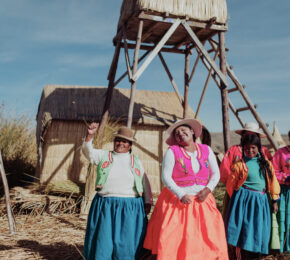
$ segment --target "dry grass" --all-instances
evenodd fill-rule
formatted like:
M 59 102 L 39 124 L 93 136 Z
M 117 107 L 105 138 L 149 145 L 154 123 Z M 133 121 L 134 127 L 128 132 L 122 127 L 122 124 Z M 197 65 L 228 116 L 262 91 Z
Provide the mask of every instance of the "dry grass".
M 19 180 L 25 180 L 30 179 L 23 175 L 23 172 L 34 176 L 34 173 L 37 161 L 37 154 L 35 133 L 32 119 L 25 115 L 14 116 L 5 111 L 5 108 L 2 104 L 0 107 L 0 148 L 6 172 L 9 174 L 8 179 L 10 185 L 12 186 L 19 183 Z
M 93 141 L 94 147 L 99 148 L 103 148 L 104 145 L 108 143 L 113 141 L 114 133 L 120 128 L 121 124 L 121 122 L 123 119 L 121 116 L 120 118 L 116 120 L 109 118 L 104 131 L 103 136 L 102 143 L 101 147 L 98 147 L 99 131 L 98 132 L 95 136 Z
M 11 259 L 15 260 L 32 259 L 48 259 L 55 260 L 59 259 L 63 260 L 68 259 L 83 259 L 81 254 L 83 245 L 86 223 L 76 215 L 69 214 L 61 215 L 46 215 L 33 216 L 21 215 L 16 216 L 17 230 L 16 234 L 12 236 L 9 233 L 8 223 L 6 217 L 0 217 L 0 238 L 1 242 L 0 249 L 0 259 Z
M 217 186 L 213 192 L 213 196 L 214 195 L 217 206 L 217 207 L 220 211 L 221 212 L 222 212 L 224 196 L 225 196 L 226 188 L 224 184 L 220 182 L 219 182 Z

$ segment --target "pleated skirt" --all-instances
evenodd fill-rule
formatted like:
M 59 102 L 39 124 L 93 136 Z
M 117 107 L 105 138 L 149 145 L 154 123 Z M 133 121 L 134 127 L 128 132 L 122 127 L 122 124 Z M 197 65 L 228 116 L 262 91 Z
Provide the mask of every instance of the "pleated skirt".
M 92 202 L 88 217 L 83 254 L 86 260 L 131 260 L 138 259 L 141 253 L 147 225 L 147 218 L 145 214 L 143 201 L 141 197 L 137 198 L 107 197 L 103 197 L 96 194 Z
M 278 219 L 279 226 L 280 242 L 280 251 L 283 252 L 290 252 L 290 186 L 285 185 L 281 185 L 281 191 L 279 204 Z
M 159 197 L 149 222 L 144 243 L 144 248 L 151 250 L 153 254 L 157 254 L 157 260 L 181 260 L 204 259 L 210 260 L 215 259 L 223 260 L 228 258 L 225 230 L 221 214 L 218 210 L 213 196 L 211 193 L 207 196 L 206 200 L 202 202 L 198 202 L 195 196 L 192 196 L 192 203 L 188 204 L 181 203 L 177 196 L 173 194 L 170 190 L 164 188 Z
M 234 191 L 230 201 L 225 221 L 228 243 L 234 246 L 237 246 L 248 251 L 257 253 L 268 254 L 271 229 L 271 218 L 269 204 L 267 194 L 263 194 L 253 191 L 241 187 L 238 191 Z

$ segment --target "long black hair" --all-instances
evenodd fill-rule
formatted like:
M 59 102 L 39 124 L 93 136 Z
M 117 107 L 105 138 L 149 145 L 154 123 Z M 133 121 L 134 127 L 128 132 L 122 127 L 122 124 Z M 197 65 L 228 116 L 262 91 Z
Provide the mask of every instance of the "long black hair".
M 244 148 L 246 145 L 250 144 L 254 145 L 258 147 L 259 156 L 258 161 L 260 168 L 263 172 L 264 173 L 266 173 L 271 180 L 273 176 L 268 162 L 265 158 L 264 154 L 262 153 L 261 146 L 261 141 L 259 135 L 253 134 L 247 134 L 242 137 L 241 142 L 242 147 L 243 151 L 243 159 L 245 159 Z

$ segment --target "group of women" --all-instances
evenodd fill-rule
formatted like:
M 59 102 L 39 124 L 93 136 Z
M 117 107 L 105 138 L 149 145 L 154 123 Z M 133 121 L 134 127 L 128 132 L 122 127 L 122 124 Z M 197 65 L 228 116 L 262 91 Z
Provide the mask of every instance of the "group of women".
M 281 238 L 282 249 L 289 250 L 289 196 L 290 157 L 289 153 L 290 145 L 287 149 L 288 155 L 279 150 L 273 160 L 279 182 L 283 186 L 280 198 L 280 187 L 272 164 L 266 157 L 260 141 L 262 134 L 250 124 L 243 129 L 237 131 L 241 136 L 241 145 L 230 149 L 226 154 L 221 167 L 221 179 L 226 185 L 229 198 L 225 221 L 217 208 L 212 192 L 220 180 L 220 171 L 214 153 L 208 145 L 196 143 L 196 139 L 202 134 L 202 126 L 198 120 L 192 119 L 183 119 L 172 124 L 167 130 L 166 142 L 169 146 L 162 163 L 162 180 L 164 187 L 159 196 L 148 224 L 146 215 L 150 212 L 152 201 L 150 186 L 141 162 L 132 152 L 131 147 L 135 140 L 133 131 L 126 127 L 121 127 L 115 135 L 113 151 L 99 150 L 93 148 L 92 141 L 99 124 L 93 123 L 88 126 L 86 139 L 83 145 L 83 152 L 90 162 L 97 165 L 96 194 L 92 202 L 88 218 L 83 254 L 86 260 L 101 259 L 127 260 L 140 259 L 181 260 L 204 259 L 229 259 L 228 252 L 228 244 L 249 252 L 267 254 L 269 245 L 271 230 L 271 223 L 269 201 L 273 206 L 273 212 L 277 211 L 280 202 Z M 150 251 L 150 257 L 142 255 L 145 250 Z

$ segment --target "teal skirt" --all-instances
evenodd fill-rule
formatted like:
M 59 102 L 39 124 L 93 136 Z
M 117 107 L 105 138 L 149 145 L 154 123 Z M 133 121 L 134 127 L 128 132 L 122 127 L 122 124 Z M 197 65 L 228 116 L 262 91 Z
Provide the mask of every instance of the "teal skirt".
M 281 191 L 279 205 L 279 209 L 277 217 L 278 217 L 279 228 L 280 240 L 280 252 L 290 252 L 290 187 L 286 185 L 280 185 L 281 187 Z
M 267 194 L 263 194 L 241 187 L 239 190 L 234 192 L 230 200 L 225 222 L 228 243 L 234 246 L 236 246 L 248 251 L 257 253 L 268 254 L 271 229 L 271 218 L 269 204 Z
M 83 253 L 86 260 L 120 260 L 118 259 L 129 260 L 138 259 L 141 253 L 147 225 L 147 218 L 145 214 L 143 200 L 141 197 L 137 198 L 105 197 L 96 194 L 92 202 L 88 218 Z

